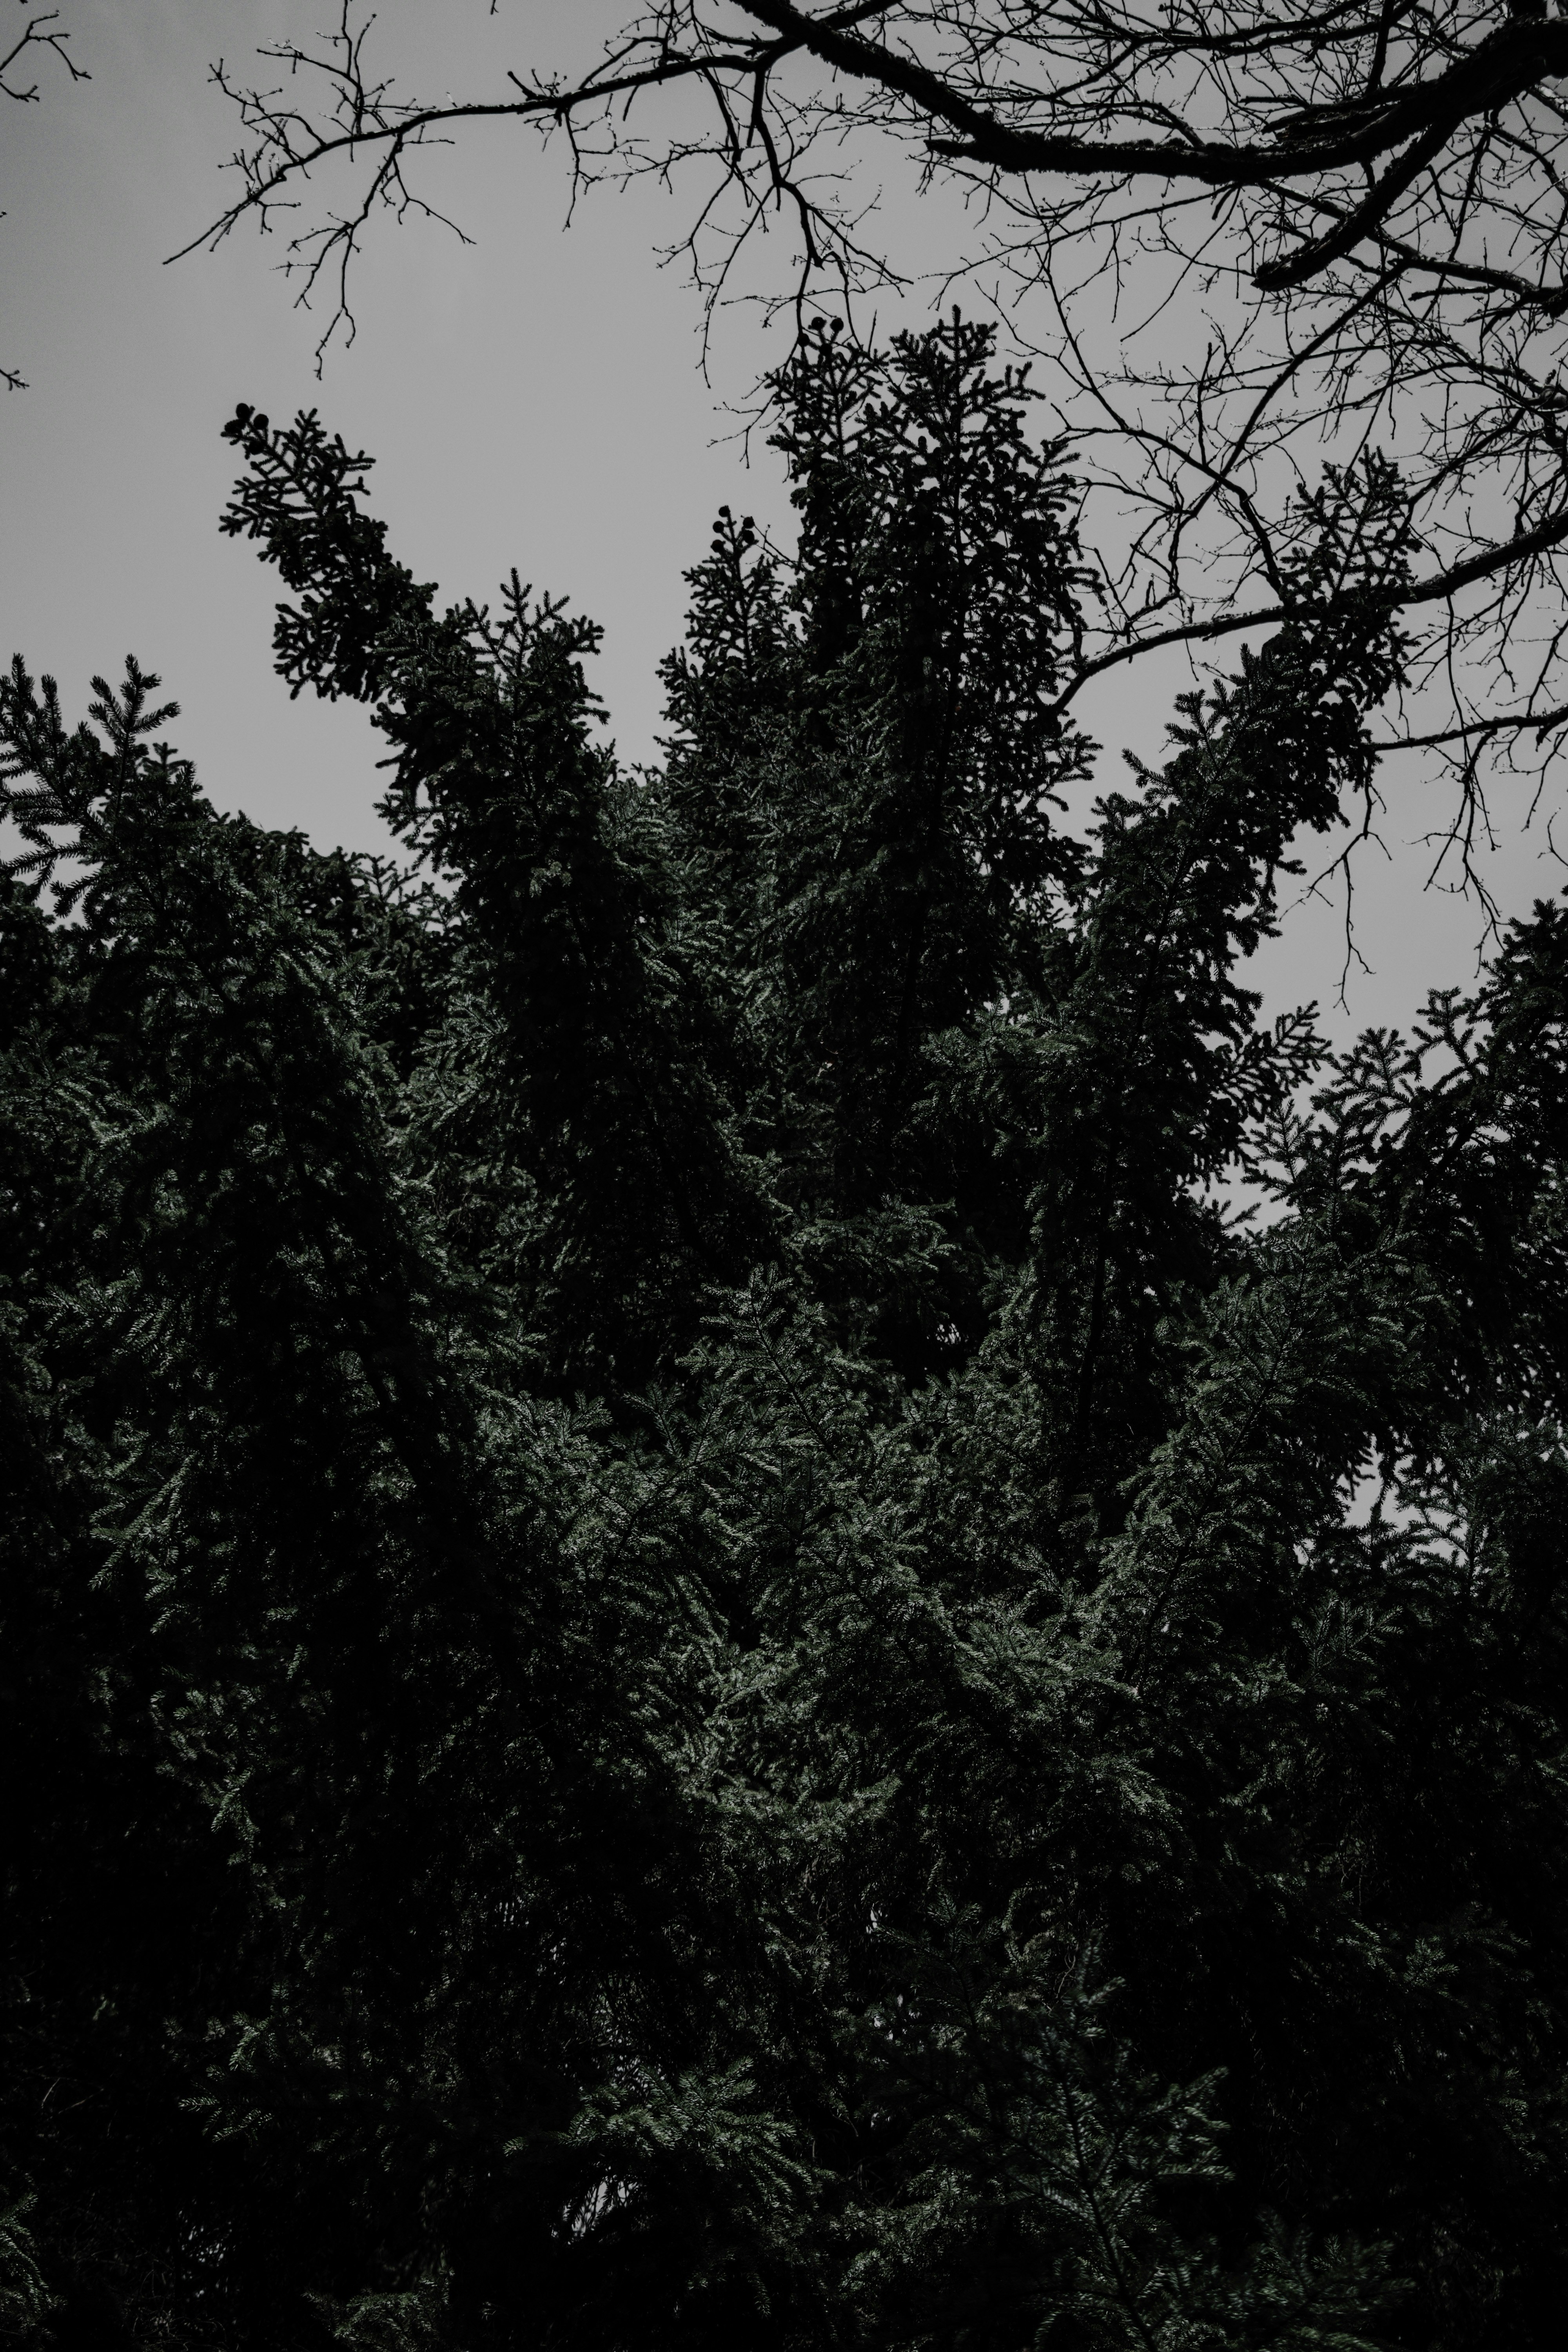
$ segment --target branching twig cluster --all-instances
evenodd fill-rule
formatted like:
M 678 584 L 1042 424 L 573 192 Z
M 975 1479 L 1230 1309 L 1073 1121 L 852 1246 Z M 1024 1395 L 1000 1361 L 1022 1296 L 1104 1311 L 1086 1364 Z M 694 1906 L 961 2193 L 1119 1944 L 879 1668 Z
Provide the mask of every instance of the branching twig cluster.
M 1079 449 L 1100 566 L 1104 634 L 1085 650 L 1079 684 L 1161 646 L 1204 646 L 1278 617 L 1301 487 L 1321 465 L 1384 449 L 1398 459 L 1426 562 L 1405 601 L 1418 623 L 1402 740 L 1451 760 L 1462 787 L 1457 844 L 1475 818 L 1483 758 L 1539 771 L 1568 733 L 1563 657 L 1568 621 L 1568 394 L 1558 373 L 1568 290 L 1568 25 L 1532 0 L 894 0 L 803 6 L 793 0 L 662 0 L 636 11 L 594 69 L 570 79 L 529 65 L 488 97 L 416 104 L 366 65 L 364 24 L 345 0 L 333 30 L 265 52 L 283 76 L 266 89 L 214 69 L 243 123 L 238 194 L 199 244 L 300 206 L 306 184 L 332 166 L 352 173 L 348 204 L 289 227 L 286 257 L 305 299 L 332 294 L 321 347 L 352 330 L 350 269 L 374 216 L 433 211 L 406 177 L 415 152 L 482 118 L 511 117 L 566 140 L 574 185 L 707 171 L 683 249 L 711 303 L 731 288 L 742 250 L 783 221 L 795 243 L 786 300 L 839 300 L 900 278 L 858 194 L 857 141 L 901 144 L 923 178 L 956 177 L 978 203 L 978 238 L 942 278 L 976 282 L 1054 370 L 1057 404 Z
M 47 49 L 63 63 L 72 81 L 91 78 L 73 61 L 67 47 L 70 34 L 58 26 L 59 10 L 49 10 L 29 16 L 0 60 L 0 96 L 19 103 L 36 103 L 39 96 L 39 84 L 20 79 L 16 70 L 25 58 L 27 70 L 35 61 L 26 53 Z M 0 365 L 0 382 L 9 390 L 26 390 L 26 381 L 17 371 Z

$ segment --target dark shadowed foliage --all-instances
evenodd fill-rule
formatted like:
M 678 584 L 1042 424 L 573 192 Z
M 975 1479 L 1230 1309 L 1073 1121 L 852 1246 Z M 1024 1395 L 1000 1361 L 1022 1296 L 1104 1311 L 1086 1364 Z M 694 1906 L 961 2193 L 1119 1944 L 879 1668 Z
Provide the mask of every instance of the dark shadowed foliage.
M 875 357 L 820 331 L 776 383 L 799 543 L 779 551 L 728 513 L 694 572 L 661 772 L 618 768 L 584 675 L 596 632 L 513 582 L 498 608 L 437 609 L 364 510 L 366 464 L 307 415 L 283 430 L 243 408 L 227 432 L 247 467 L 226 520 L 280 569 L 282 677 L 372 707 L 407 866 L 342 856 L 214 812 L 134 664 L 77 730 L 18 662 L 0 702 L 14 862 L 0 898 L 0 1145 L 5 1938 L 0 2336 L 38 2347 L 471 2352 L 768 2347 L 938 2352 L 1542 2347 L 1556 2340 L 1565 2263 L 1564 1204 L 1568 921 L 1552 906 L 1510 934 L 1479 992 L 1331 1060 L 1304 1015 L 1262 1029 L 1237 964 L 1268 929 L 1293 835 L 1334 826 L 1371 778 L 1367 718 L 1400 676 L 1405 500 L 1376 463 L 1325 482 L 1273 638 L 1221 690 L 1182 705 L 1167 758 L 1075 824 L 1093 749 L 1052 712 L 1086 594 L 1070 486 L 981 331 L 958 320 Z

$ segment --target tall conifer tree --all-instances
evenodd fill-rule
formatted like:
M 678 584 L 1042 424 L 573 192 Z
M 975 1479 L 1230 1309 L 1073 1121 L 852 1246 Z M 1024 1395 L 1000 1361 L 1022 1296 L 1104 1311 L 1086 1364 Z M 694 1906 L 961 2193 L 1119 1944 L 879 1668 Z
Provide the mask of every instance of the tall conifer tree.
M 24 844 L 0 895 L 7 1986 L 0 2330 L 40 2347 L 1453 2347 L 1550 2342 L 1564 2256 L 1563 1161 L 1568 927 L 1552 906 L 1511 932 L 1479 992 L 1331 1060 L 1304 1016 L 1262 1030 L 1237 965 L 1269 929 L 1294 835 L 1334 825 L 1372 777 L 1367 715 L 1400 676 L 1386 611 L 1407 559 L 1399 484 L 1375 461 L 1322 486 L 1283 629 L 1223 688 L 1180 709 L 1168 757 L 1079 820 L 1093 752 L 1054 708 L 1084 588 L 1062 453 L 1028 437 L 1026 389 L 961 320 L 870 356 L 824 330 L 775 384 L 799 534 L 783 550 L 727 512 L 694 572 L 661 772 L 627 777 L 595 735 L 591 626 L 511 584 L 498 609 L 437 610 L 365 508 L 367 464 L 310 417 L 230 425 L 246 468 L 226 518 L 283 575 L 277 666 L 290 686 L 367 703 L 391 752 L 385 811 L 411 861 L 355 860 L 214 814 L 134 664 L 76 731 L 18 662 L 0 696 L 6 810 Z

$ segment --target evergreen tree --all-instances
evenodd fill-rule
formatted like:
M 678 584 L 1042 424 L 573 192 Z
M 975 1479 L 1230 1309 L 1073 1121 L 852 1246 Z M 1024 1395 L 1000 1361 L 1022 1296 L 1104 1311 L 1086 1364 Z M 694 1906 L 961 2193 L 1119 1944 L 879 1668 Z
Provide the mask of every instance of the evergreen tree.
M 280 430 L 245 408 L 227 429 L 247 467 L 225 521 L 281 571 L 277 665 L 289 686 L 366 702 L 390 749 L 386 812 L 406 863 L 346 858 L 212 811 L 134 663 L 77 730 L 18 661 L 0 693 L 5 807 L 22 843 L 0 897 L 7 2007 L 0 2190 L 0 2331 L 38 2346 L 692 2347 L 1475 2347 L 1552 2341 L 1564 2242 L 1563 1193 L 1568 923 L 1552 905 L 1510 932 L 1478 993 L 1331 1059 L 1304 1013 L 1264 1032 L 1237 966 L 1270 928 L 1293 835 L 1335 824 L 1372 777 L 1366 716 L 1401 675 L 1388 593 L 1408 559 L 1399 483 L 1374 459 L 1317 494 L 1280 633 L 1215 693 L 1181 706 L 1168 758 L 1075 824 L 1094 751 L 1054 709 L 1084 590 L 1062 452 L 1028 439 L 1026 385 L 959 320 L 870 356 L 822 331 L 774 385 L 799 536 L 785 551 L 727 512 L 695 572 L 660 772 L 627 776 L 595 734 L 591 627 L 512 582 L 499 608 L 437 609 L 365 509 L 367 463 L 307 415 Z

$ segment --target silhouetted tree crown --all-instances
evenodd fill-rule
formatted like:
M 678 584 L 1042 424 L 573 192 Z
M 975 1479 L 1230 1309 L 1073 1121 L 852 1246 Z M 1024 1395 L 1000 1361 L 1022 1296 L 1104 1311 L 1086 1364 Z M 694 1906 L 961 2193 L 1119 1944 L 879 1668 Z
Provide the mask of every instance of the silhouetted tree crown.
M 213 809 L 135 664 L 77 729 L 18 660 L 0 691 L 1 774 L 16 854 L 0 891 L 0 1373 L 6 1936 L 0 2331 L 22 2343 L 428 2352 L 755 2345 L 933 2352 L 1542 2347 L 1556 2340 L 1564 2260 L 1564 1172 L 1568 924 L 1553 904 L 1510 930 L 1478 990 L 1331 1058 L 1304 1013 L 1266 1029 L 1241 978 L 1302 828 L 1331 829 L 1372 780 L 1368 716 L 1400 678 L 1408 505 L 1380 462 L 1327 478 L 1301 528 L 1286 625 L 1223 686 L 1181 704 L 1166 760 L 1086 807 L 1094 750 L 1055 709 L 1087 593 L 1072 486 L 981 331 L 958 320 L 874 355 L 820 330 L 774 384 L 798 532 L 785 550 L 727 510 L 693 572 L 660 771 L 626 774 L 602 739 L 585 667 L 598 633 L 513 580 L 497 607 L 437 608 L 365 509 L 367 465 L 308 415 L 283 429 L 243 407 L 226 430 L 246 467 L 224 521 L 281 572 L 277 667 L 291 688 L 363 701 L 385 740 L 396 862 L 329 854 Z

